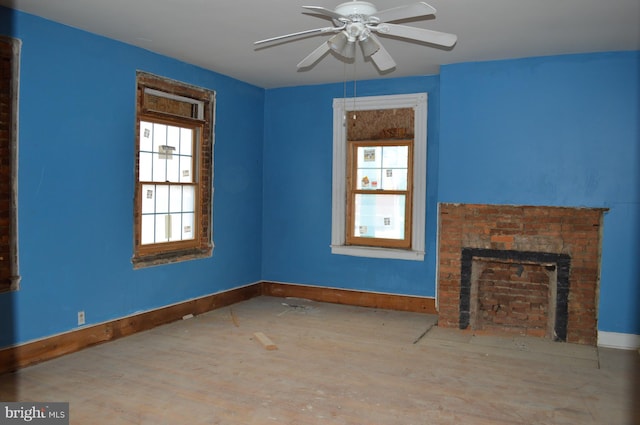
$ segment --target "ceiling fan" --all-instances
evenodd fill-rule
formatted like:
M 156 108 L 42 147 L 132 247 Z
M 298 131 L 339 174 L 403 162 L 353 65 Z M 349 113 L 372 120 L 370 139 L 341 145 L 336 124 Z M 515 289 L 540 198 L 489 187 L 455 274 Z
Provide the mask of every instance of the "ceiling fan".
M 332 51 L 347 59 L 355 58 L 356 43 L 360 45 L 365 58 L 370 58 L 381 72 L 387 71 L 395 67 L 396 63 L 375 34 L 413 40 L 447 47 L 451 47 L 457 42 L 457 35 L 398 24 L 393 24 L 389 22 L 436 14 L 436 9 L 424 2 L 396 7 L 380 11 L 370 2 L 357 0 L 341 3 L 333 10 L 318 6 L 303 6 L 303 8 L 323 17 L 332 19 L 334 26 L 308 30 L 257 41 L 253 45 L 260 45 L 290 38 L 331 33 L 335 33 L 330 39 L 322 44 L 296 65 L 298 69 L 311 67 L 328 52 Z

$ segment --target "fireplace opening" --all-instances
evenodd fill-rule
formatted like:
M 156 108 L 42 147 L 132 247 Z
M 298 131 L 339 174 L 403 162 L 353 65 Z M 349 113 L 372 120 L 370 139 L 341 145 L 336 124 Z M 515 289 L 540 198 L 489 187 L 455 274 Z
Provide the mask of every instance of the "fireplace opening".
M 543 264 L 491 259 L 474 259 L 472 267 L 470 318 L 470 327 L 475 330 L 493 330 L 554 339 L 555 305 L 556 270 L 555 264 Z
M 570 257 L 564 254 L 502 250 L 463 248 L 461 261 L 460 328 L 466 329 L 508 332 L 548 338 L 559 341 L 566 341 L 567 334 Z

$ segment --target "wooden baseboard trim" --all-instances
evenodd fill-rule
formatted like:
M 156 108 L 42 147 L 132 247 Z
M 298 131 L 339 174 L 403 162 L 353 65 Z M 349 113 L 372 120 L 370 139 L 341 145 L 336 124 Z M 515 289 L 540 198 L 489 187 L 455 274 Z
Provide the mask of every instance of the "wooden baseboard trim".
M 435 298 L 379 293 L 323 287 L 319 287 L 303 285 L 271 282 L 262 282 L 262 294 L 268 296 L 302 298 L 316 301 L 384 309 L 432 314 L 437 314 L 435 303 Z
M 90 346 L 113 340 L 178 320 L 189 314 L 197 315 L 259 296 L 263 293 L 261 283 L 254 284 L 211 295 L 123 318 L 45 338 L 40 340 L 7 348 L 0 350 L 0 373 L 10 372 L 21 368 L 77 351 Z
M 100 324 L 90 326 L 19 345 L 0 349 L 0 374 L 8 372 L 78 351 L 88 347 L 120 338 L 178 320 L 190 314 L 196 316 L 203 313 L 263 295 L 279 297 L 292 297 L 339 304 L 431 314 L 437 314 L 434 298 L 378 293 L 294 284 L 270 282 L 265 281 L 187 301 Z

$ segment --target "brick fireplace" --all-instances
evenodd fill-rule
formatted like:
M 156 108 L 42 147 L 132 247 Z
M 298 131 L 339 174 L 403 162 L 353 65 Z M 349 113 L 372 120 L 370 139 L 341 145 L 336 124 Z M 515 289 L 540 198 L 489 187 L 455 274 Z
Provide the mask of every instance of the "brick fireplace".
M 510 333 L 543 337 L 555 340 L 591 345 L 597 344 L 597 308 L 600 267 L 601 222 L 606 209 L 466 204 L 441 204 L 439 221 L 438 286 L 439 326 L 473 330 L 488 333 Z

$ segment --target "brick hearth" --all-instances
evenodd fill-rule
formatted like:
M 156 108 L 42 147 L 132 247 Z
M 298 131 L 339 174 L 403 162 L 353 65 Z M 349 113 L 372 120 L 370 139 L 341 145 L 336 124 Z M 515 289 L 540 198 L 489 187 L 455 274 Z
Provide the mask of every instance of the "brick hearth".
M 514 295 L 517 304 L 508 308 L 515 312 L 507 321 L 502 314 L 498 320 L 491 318 L 489 329 L 500 329 L 501 321 L 505 331 L 513 331 L 513 317 L 518 317 L 529 324 L 514 324 L 530 330 L 527 334 L 544 336 L 540 329 L 556 329 L 558 339 L 580 344 L 597 345 L 597 304 L 600 268 L 601 223 L 605 209 L 465 204 L 440 204 L 438 284 L 439 326 L 446 327 L 466 328 L 469 324 L 469 282 L 463 283 L 465 273 L 470 273 L 470 264 L 463 264 L 463 251 L 480 259 L 506 261 L 524 270 L 537 262 L 545 267 L 560 262 L 560 267 L 569 267 L 558 294 L 559 305 L 549 315 L 546 310 L 544 315 L 555 320 L 557 312 L 560 323 L 543 325 L 539 323 L 540 315 L 532 309 L 549 309 L 540 305 L 540 295 L 535 295 L 527 302 L 522 302 L 521 294 Z M 553 332 L 546 332 L 546 337 L 553 337 Z M 489 312 L 483 312 L 483 317 L 487 320 Z M 473 300 L 477 306 L 483 304 Z M 555 278 L 550 281 L 555 285 Z

